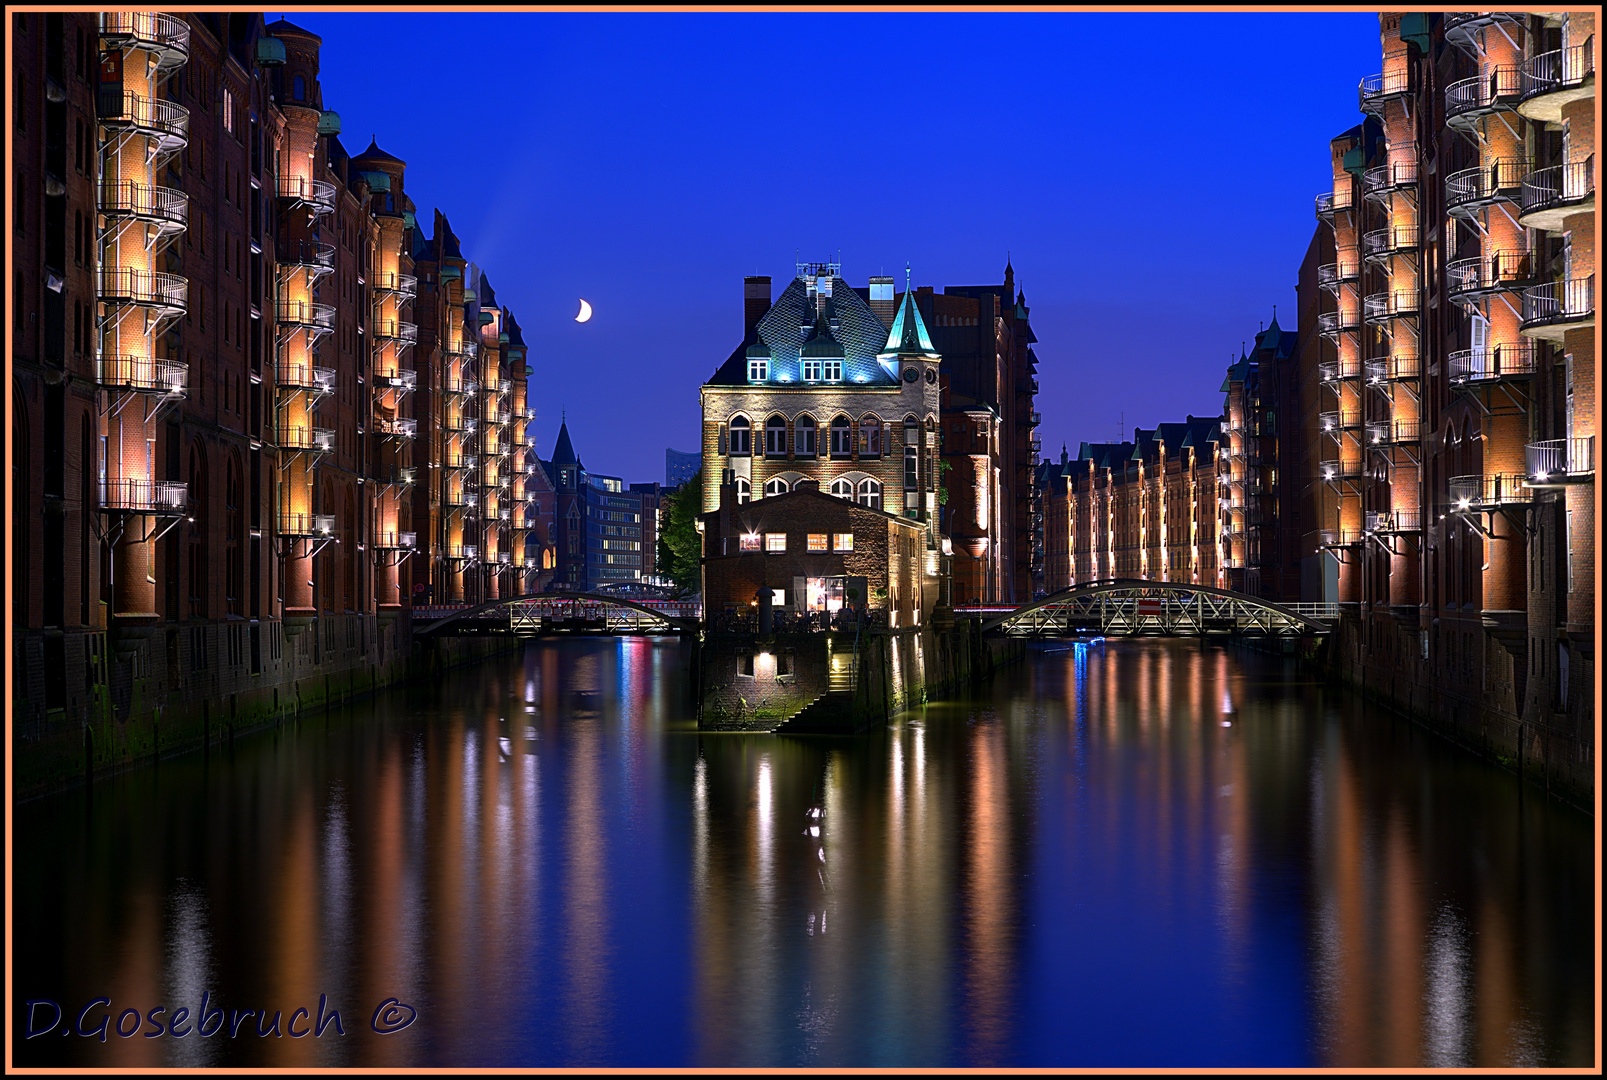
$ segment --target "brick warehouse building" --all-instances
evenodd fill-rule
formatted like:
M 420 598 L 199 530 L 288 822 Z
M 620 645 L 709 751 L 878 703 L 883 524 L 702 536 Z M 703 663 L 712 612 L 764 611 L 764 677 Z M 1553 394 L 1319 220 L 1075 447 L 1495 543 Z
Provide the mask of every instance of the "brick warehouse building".
M 188 712 L 202 711 L 199 726 L 253 718 L 381 677 L 397 655 L 397 621 L 414 595 L 463 600 L 526 592 L 534 576 L 510 554 L 525 549 L 524 490 L 514 467 L 528 417 L 525 356 L 517 325 L 455 243 L 426 240 L 404 191 L 405 163 L 375 146 L 349 156 L 317 84 L 319 38 L 282 20 L 266 27 L 258 14 L 57 13 L 14 15 L 12 245 L 14 703 L 19 743 L 83 756 L 88 722 L 98 761 L 185 741 Z M 476 459 L 473 471 L 451 469 L 457 451 Z M 451 234 L 437 213 L 436 238 Z
M 1322 411 L 1334 420 L 1323 455 L 1323 545 L 1339 559 L 1338 596 L 1345 614 L 1336 645 L 1342 672 L 1479 746 L 1579 795 L 1591 788 L 1594 750 L 1596 381 L 1594 302 L 1594 12 L 1381 14 L 1382 71 L 1359 84 L 1362 123 L 1332 140 L 1333 188 L 1317 197 L 1317 214 L 1330 234 L 1334 260 L 1316 275 L 1326 298 L 1304 288 L 1300 310 L 1314 313 L 1321 338 Z

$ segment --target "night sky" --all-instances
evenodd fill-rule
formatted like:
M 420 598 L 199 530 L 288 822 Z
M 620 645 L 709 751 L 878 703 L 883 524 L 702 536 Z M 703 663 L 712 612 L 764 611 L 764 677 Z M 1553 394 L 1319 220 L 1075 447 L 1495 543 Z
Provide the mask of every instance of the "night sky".
M 549 455 L 563 410 L 587 467 L 634 482 L 664 480 L 664 448 L 699 449 L 699 386 L 741 340 L 743 275 L 771 274 L 778 296 L 798 261 L 840 259 L 850 284 L 910 266 L 916 286 L 998 283 L 1008 254 L 1033 313 L 1045 454 L 1142 426 L 1220 411 L 1223 368 L 1277 307 L 1281 325 L 1293 327 L 1297 269 L 1315 228 L 1313 197 L 1330 186 L 1327 140 L 1358 122 L 1356 84 L 1380 65 L 1377 14 L 1346 12 L 1310 14 L 354 14 L 290 13 L 291 21 L 321 35 L 324 106 L 341 114 L 347 151 L 360 154 L 370 139 L 408 163 L 406 187 L 425 226 L 438 206 L 523 327 L 532 367 L 533 444 Z M 589 324 L 572 321 L 582 296 L 596 307 Z

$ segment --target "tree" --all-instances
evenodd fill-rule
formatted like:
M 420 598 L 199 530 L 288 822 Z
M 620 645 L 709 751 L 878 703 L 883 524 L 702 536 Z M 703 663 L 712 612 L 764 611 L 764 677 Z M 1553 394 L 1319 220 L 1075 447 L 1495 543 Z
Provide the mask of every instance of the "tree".
M 689 592 L 698 592 L 701 587 L 700 563 L 701 539 L 696 529 L 696 518 L 701 509 L 700 485 L 694 480 L 685 482 L 669 496 L 670 502 L 658 543 L 657 564 L 658 573 L 671 579 L 679 589 Z

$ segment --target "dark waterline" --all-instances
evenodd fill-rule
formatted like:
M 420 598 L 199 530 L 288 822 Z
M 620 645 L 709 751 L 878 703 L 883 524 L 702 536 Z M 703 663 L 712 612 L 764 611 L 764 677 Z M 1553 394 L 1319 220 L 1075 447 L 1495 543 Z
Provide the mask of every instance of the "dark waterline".
M 94 786 L 15 810 L 14 1039 L 16 1065 L 913 1066 L 1590 1066 L 1595 1027 L 1593 822 L 1498 770 L 1271 657 L 1182 640 L 1038 652 L 968 698 L 907 713 L 886 732 L 859 740 L 699 734 L 683 702 L 685 647 L 671 639 L 538 642 L 516 655 Z M 120 1037 L 111 1027 L 126 1009 L 200 1009 L 204 992 L 224 1023 L 211 1037 Z M 316 1016 L 321 994 L 343 1028 L 295 1039 L 283 1033 L 298 1006 Z M 28 998 L 59 1003 L 64 1024 L 24 1040 Z M 381 1036 L 370 1021 L 387 998 L 417 1010 L 410 1027 Z M 107 1040 L 62 1033 L 95 998 L 84 1028 L 109 1020 Z M 280 1012 L 279 1036 L 233 1010 Z

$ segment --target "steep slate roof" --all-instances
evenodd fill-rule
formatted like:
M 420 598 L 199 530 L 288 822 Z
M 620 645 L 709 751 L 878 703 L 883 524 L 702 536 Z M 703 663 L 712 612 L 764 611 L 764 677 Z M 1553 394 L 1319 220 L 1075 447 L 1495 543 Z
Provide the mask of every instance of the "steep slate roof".
M 579 466 L 580 462 L 574 450 L 565 419 L 561 424 L 560 431 L 550 460 L 551 464 L 574 464 Z
M 899 377 L 876 360 L 888 338 L 886 329 L 867 304 L 844 280 L 832 279 L 833 294 L 826 302 L 826 317 L 837 321 L 837 328 L 826 332 L 842 347 L 844 384 L 892 386 L 899 385 Z M 801 382 L 800 360 L 805 343 L 816 339 L 819 319 L 802 278 L 794 278 L 757 325 L 758 338 L 771 351 L 770 384 Z M 740 344 L 711 377 L 707 385 L 747 385 L 746 357 L 748 352 L 746 343 Z
M 1112 443 L 1090 443 L 1085 441 L 1080 444 L 1077 461 L 1091 461 L 1096 468 L 1119 468 L 1134 456 L 1135 444 L 1130 442 Z
M 912 291 L 907 291 L 887 337 L 882 354 L 904 354 L 919 353 L 935 356 L 937 352 L 916 305 Z
M 480 276 L 477 293 L 481 309 L 497 307 L 494 291 L 487 275 L 483 271 Z

